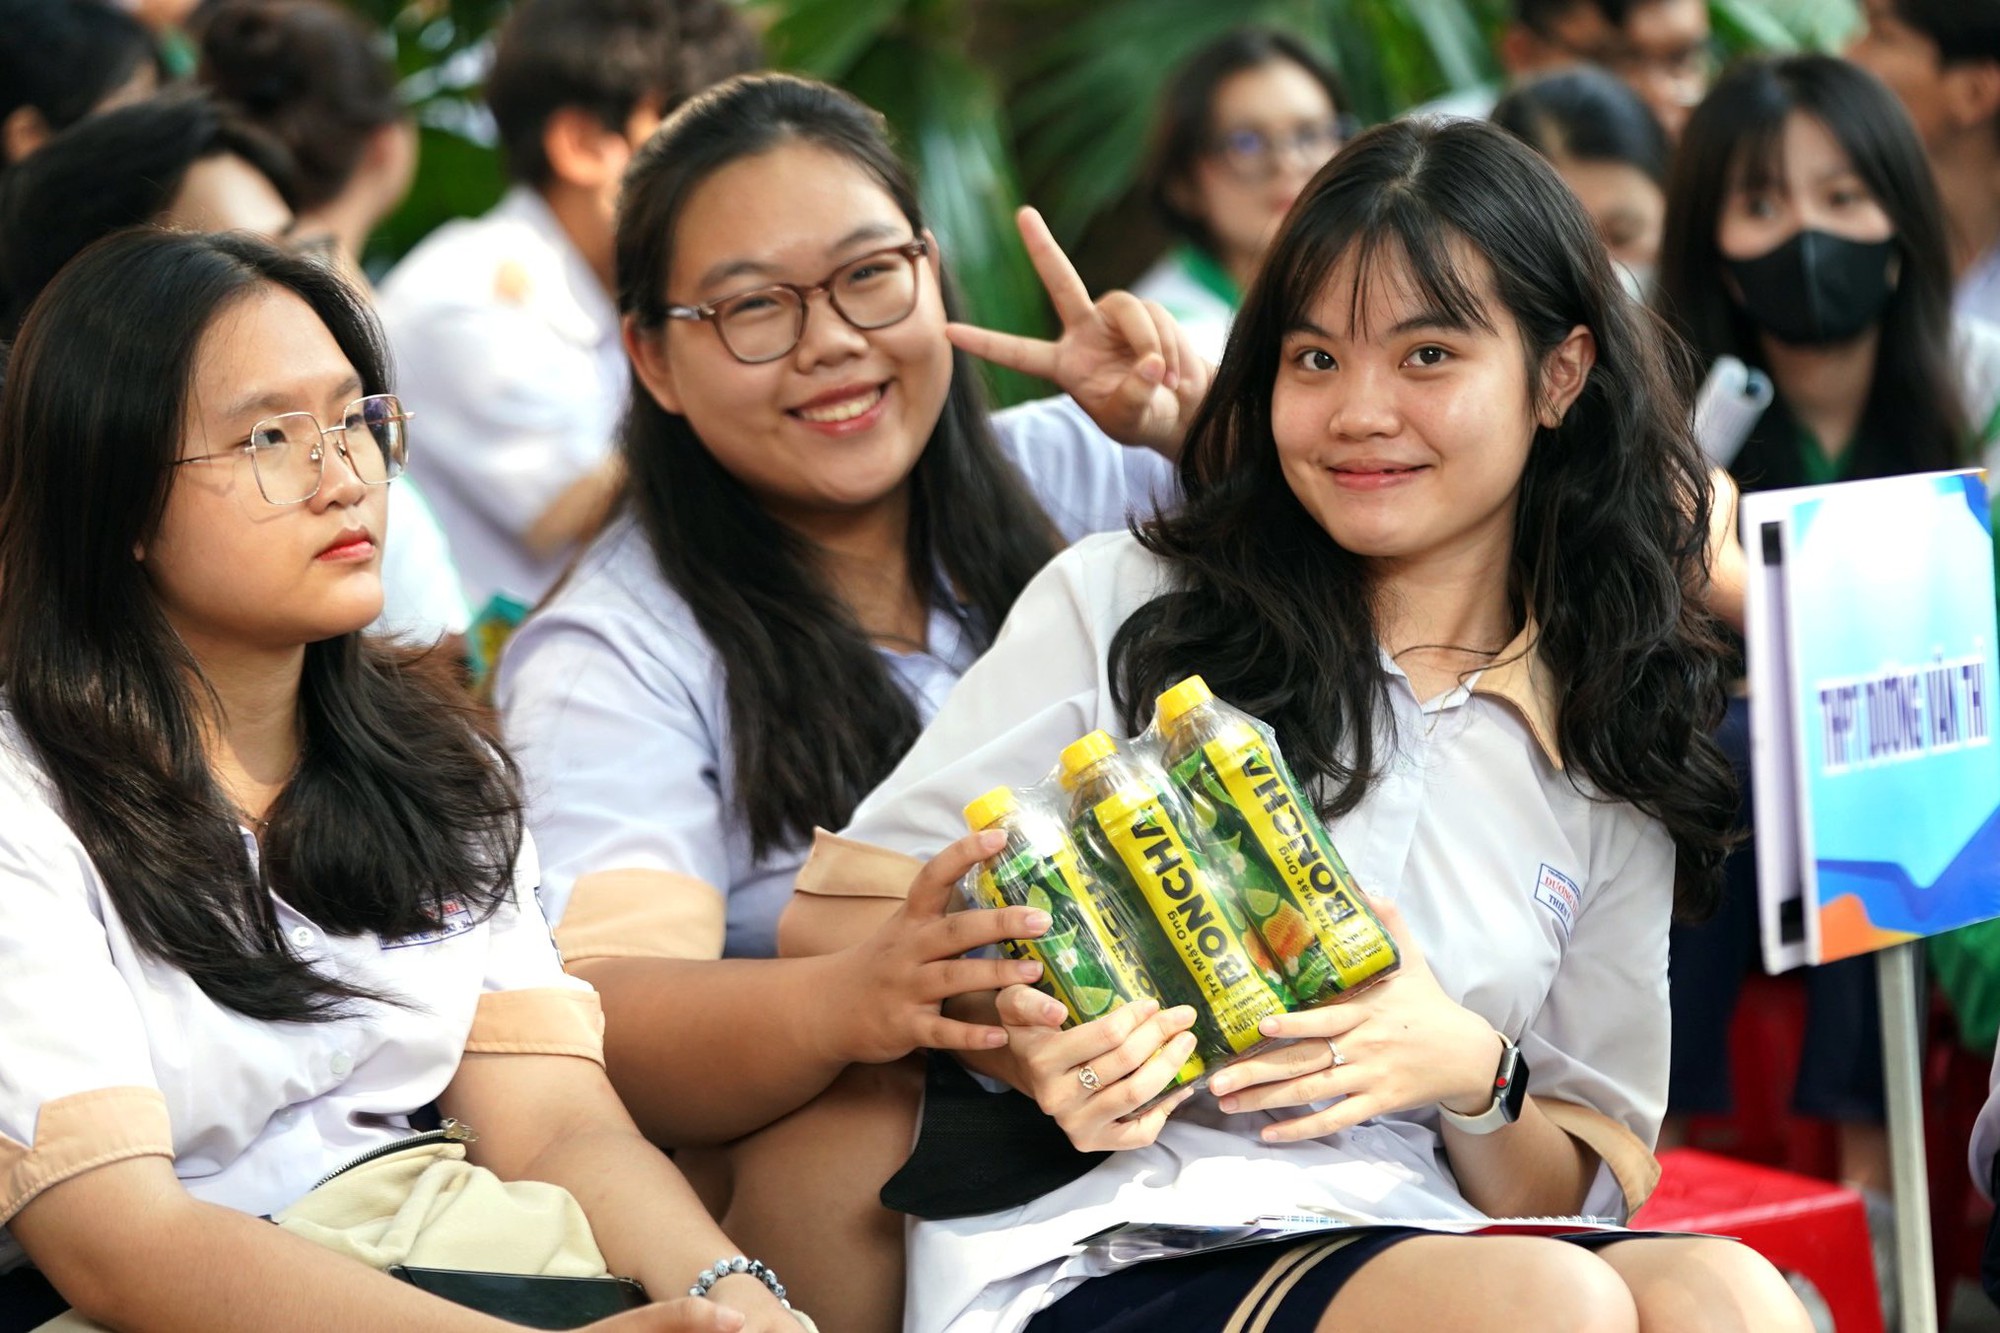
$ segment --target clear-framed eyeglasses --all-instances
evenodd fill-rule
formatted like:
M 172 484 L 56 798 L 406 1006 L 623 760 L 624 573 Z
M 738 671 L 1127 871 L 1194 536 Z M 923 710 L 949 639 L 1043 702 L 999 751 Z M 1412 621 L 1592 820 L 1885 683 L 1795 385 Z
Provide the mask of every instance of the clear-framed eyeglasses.
M 381 394 L 360 398 L 347 406 L 340 425 L 324 428 L 313 414 L 305 412 L 286 413 L 256 421 L 247 439 L 223 451 L 175 460 L 174 466 L 232 458 L 247 452 L 261 496 L 276 507 L 301 504 L 315 497 L 322 486 L 327 454 L 337 451 L 360 481 L 369 486 L 384 486 L 403 473 L 407 458 L 408 413 L 395 395 Z
M 1348 137 L 1348 126 L 1339 118 L 1303 122 L 1280 134 L 1249 127 L 1233 129 L 1218 135 L 1208 146 L 1208 153 L 1222 164 L 1229 173 L 1245 183 L 1261 183 L 1277 175 L 1282 156 L 1288 156 L 1306 169 L 1315 171 L 1335 155 Z
M 847 261 L 818 283 L 807 286 L 777 282 L 700 305 L 670 305 L 665 312 L 668 319 L 711 322 L 726 349 L 738 362 L 762 364 L 787 356 L 803 337 L 811 296 L 824 291 L 834 312 L 856 329 L 875 330 L 895 324 L 912 314 L 918 299 L 922 258 L 930 251 L 926 240 L 919 238 Z

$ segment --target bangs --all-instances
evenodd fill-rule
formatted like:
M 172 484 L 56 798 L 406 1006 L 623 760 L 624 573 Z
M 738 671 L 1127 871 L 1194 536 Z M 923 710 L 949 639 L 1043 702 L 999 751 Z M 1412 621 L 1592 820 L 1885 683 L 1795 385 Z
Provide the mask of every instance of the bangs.
M 1423 322 L 1453 329 L 1497 331 L 1476 270 L 1468 271 L 1468 262 L 1477 263 L 1478 247 L 1405 191 L 1393 191 L 1372 201 L 1372 207 L 1353 207 L 1332 193 L 1323 197 L 1324 215 L 1293 228 L 1294 254 L 1274 256 L 1274 270 L 1289 275 L 1278 288 L 1283 294 L 1279 326 L 1284 333 L 1311 325 L 1311 311 L 1327 294 L 1327 287 L 1346 264 L 1354 282 L 1348 297 L 1348 326 L 1354 337 L 1370 337 L 1366 314 L 1376 282 L 1389 282 L 1395 292 L 1416 307 Z
M 1795 110 L 1811 116 L 1815 113 L 1799 105 L 1775 76 L 1755 81 L 1736 105 L 1730 108 L 1731 137 L 1736 144 L 1723 172 L 1725 191 L 1745 190 L 1759 192 L 1782 187 L 1786 172 L 1784 133 L 1787 120 Z M 1851 151 L 1850 146 L 1842 142 L 1843 151 Z

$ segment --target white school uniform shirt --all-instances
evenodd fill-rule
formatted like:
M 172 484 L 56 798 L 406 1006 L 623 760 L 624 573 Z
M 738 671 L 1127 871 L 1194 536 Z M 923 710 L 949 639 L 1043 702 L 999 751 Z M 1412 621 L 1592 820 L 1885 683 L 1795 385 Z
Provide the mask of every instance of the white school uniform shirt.
M 185 973 L 141 951 L 126 928 L 97 870 L 53 803 L 55 794 L 10 712 L 0 707 L 0 1142 L 0 1227 L 40 1191 L 100 1165 L 141 1156 L 169 1156 L 182 1185 L 197 1199 L 261 1216 L 277 1211 L 361 1153 L 410 1135 L 409 1114 L 438 1098 L 467 1051 L 530 1051 L 602 1059 L 597 997 L 587 985 L 565 974 L 535 896 L 538 863 L 525 844 L 513 877 L 514 893 L 486 920 L 450 906 L 435 931 L 405 940 L 333 936 L 273 894 L 271 904 L 289 949 L 321 969 L 409 1003 L 357 1005 L 352 1016 L 316 1025 L 254 1021 L 209 999 Z M 0 1228 L 0 1272 L 24 1261 L 20 1247 Z M 255 862 L 256 841 L 245 831 L 244 844 Z
M 1365 890 L 1397 903 L 1445 992 L 1518 1041 L 1530 1068 L 1530 1093 L 1586 1104 L 1653 1143 L 1665 1105 L 1668 1041 L 1666 958 L 1675 851 L 1661 824 L 1624 804 L 1596 803 L 1555 764 L 1553 686 L 1522 635 L 1492 670 L 1422 704 L 1385 655 L 1395 734 L 1380 776 L 1354 811 L 1330 824 L 1330 833 Z M 1381 1117 L 1328 1138 L 1291 1145 L 1262 1144 L 1256 1134 L 1273 1114 L 1226 1115 L 1203 1093 L 1178 1112 L 1151 1147 L 1116 1153 L 1084 1176 L 1027 1205 L 993 1214 L 912 1226 L 906 1330 L 1006 1333 L 1107 1265 L 1070 1253 L 1078 1239 L 1125 1219 L 1228 1223 L 1320 1204 L 1368 1219 L 1478 1217 L 1456 1188 L 1443 1153 L 1434 1106 Z M 845 837 L 928 858 L 964 832 L 963 803 L 997 784 L 1028 785 L 1046 774 L 1062 746 L 1096 728 L 1126 735 L 1112 702 L 1105 658 L 1115 630 L 1164 586 L 1163 566 L 1127 535 L 1087 539 L 1057 559 L 1023 594 L 989 652 L 973 667 L 898 768 L 858 809 Z M 1583 1206 L 1589 1214 L 1622 1215 L 1620 1189 L 1602 1168 Z
M 463 635 L 471 622 L 458 572 L 440 523 L 413 478 L 405 475 L 397 479 L 388 492 L 388 530 L 381 545 L 381 578 L 384 596 L 383 608 L 370 630 L 416 644 L 433 644 L 447 635 Z
M 1220 363 L 1239 302 L 1232 281 L 1214 260 L 1183 243 L 1169 250 L 1131 286 L 1132 293 L 1144 300 L 1155 301 L 1165 308 L 1187 334 L 1192 347 L 1212 363 Z
M 384 279 L 377 306 L 395 358 L 399 396 L 414 415 L 412 466 L 446 532 L 463 581 L 465 597 L 476 611 L 499 591 L 533 604 L 567 564 L 568 551 L 540 558 L 526 548 L 523 535 L 560 493 L 608 459 L 629 392 L 614 301 L 535 191 L 516 185 L 482 218 L 450 221 L 427 237 Z
M 585 553 L 561 590 L 520 628 L 502 656 L 496 689 L 510 746 L 524 772 L 531 821 L 545 860 L 544 903 L 572 960 L 596 953 L 594 921 L 617 908 L 607 896 L 594 904 L 571 904 L 574 880 L 589 872 L 632 869 L 670 872 L 726 896 L 724 956 L 774 956 L 776 924 L 808 847 L 801 841 L 756 858 L 738 812 L 723 668 L 685 601 L 664 580 L 644 534 L 629 520 L 617 524 Z M 1123 528 L 1130 517 L 1147 517 L 1173 490 L 1172 466 L 1151 450 L 1118 446 L 1067 397 L 1031 403 L 994 414 L 996 437 L 1066 541 L 1091 532 Z M 955 607 L 931 610 L 924 653 L 877 650 L 924 720 L 934 714 L 987 637 Z M 649 919 L 649 933 L 620 929 L 619 951 L 686 956 L 671 909 Z

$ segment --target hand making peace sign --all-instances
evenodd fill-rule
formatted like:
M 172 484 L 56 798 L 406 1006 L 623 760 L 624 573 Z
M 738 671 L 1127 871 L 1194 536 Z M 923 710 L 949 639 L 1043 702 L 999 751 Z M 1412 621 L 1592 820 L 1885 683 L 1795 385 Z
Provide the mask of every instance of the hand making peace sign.
M 1028 254 L 1055 308 L 1063 330 L 1055 341 L 1024 337 L 960 323 L 947 325 L 948 338 L 961 349 L 996 364 L 1055 382 L 1111 437 L 1129 445 L 1146 445 L 1170 458 L 1177 458 L 1185 432 L 1209 385 L 1214 369 L 1192 346 L 1175 320 L 1162 306 L 1116 290 L 1093 302 L 1086 287 L 1036 209 L 1023 207 L 1016 218 Z

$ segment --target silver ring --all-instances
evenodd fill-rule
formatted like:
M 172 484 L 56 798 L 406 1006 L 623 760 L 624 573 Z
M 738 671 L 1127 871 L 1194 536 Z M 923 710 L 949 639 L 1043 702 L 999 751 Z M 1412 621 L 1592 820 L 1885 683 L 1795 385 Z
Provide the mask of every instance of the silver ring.
M 1088 1092 L 1095 1093 L 1102 1087 L 1100 1078 L 1088 1064 L 1078 1070 L 1077 1076 Z
M 1331 1063 L 1330 1068 L 1337 1068 L 1345 1065 L 1349 1061 L 1339 1051 L 1332 1038 L 1325 1038 L 1331 1055 Z

